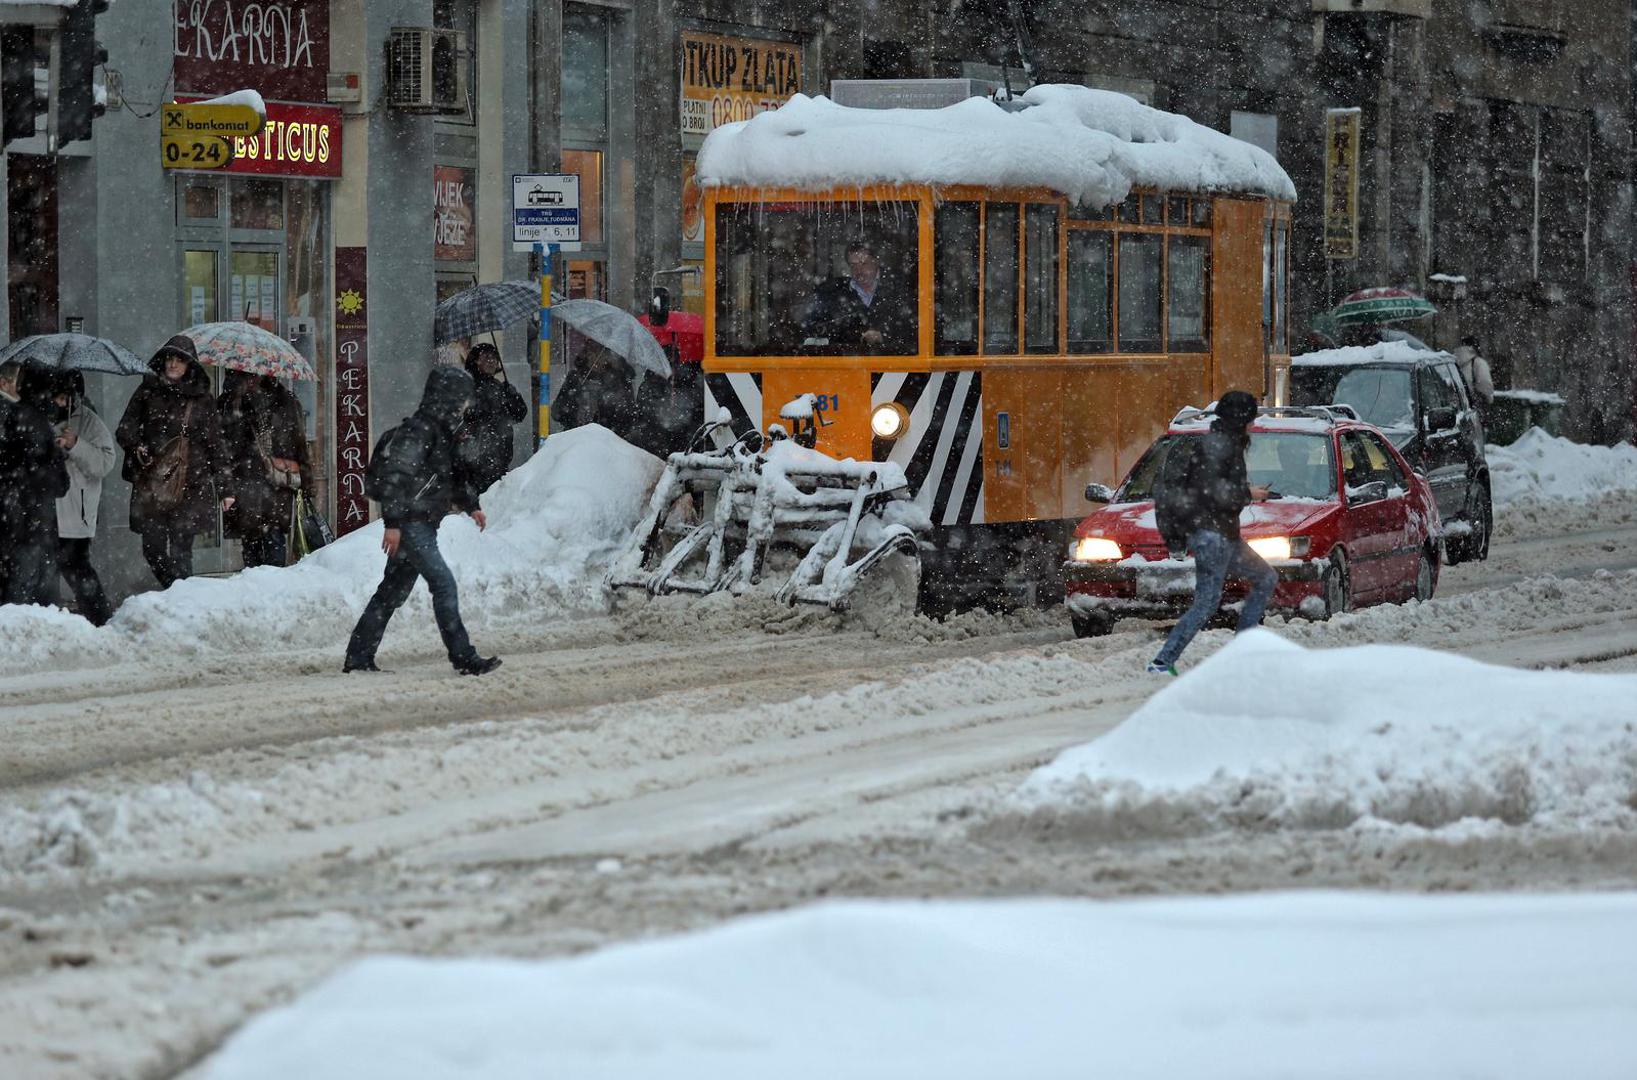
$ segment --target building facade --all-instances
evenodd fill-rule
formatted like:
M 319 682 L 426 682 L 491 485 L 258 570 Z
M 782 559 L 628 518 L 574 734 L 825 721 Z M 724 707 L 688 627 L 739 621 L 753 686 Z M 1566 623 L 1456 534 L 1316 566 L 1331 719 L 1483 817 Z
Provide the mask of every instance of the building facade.
M 1006 0 L 467 0 L 122 0 L 98 21 L 121 92 L 92 139 L 48 156 L 36 139 L 13 142 L 6 151 L 7 335 L 76 328 L 150 351 L 178 328 L 206 319 L 243 318 L 288 337 L 314 361 L 318 383 L 302 387 L 323 500 L 342 529 L 364 520 L 361 468 L 373 435 L 411 410 L 433 357 L 432 306 L 471 283 L 524 278 L 539 268 L 509 241 L 511 173 L 569 171 L 582 177 L 582 244 L 560 256 L 558 290 L 636 308 L 661 284 L 693 311 L 702 308 L 703 229 L 692 160 L 709 130 L 843 78 L 978 77 L 1004 83 L 1071 82 L 1118 90 L 1272 150 L 1299 188 L 1290 256 L 1296 340 L 1335 300 L 1360 287 L 1389 284 L 1424 289 L 1442 313 L 1413 328 L 1442 348 L 1474 334 L 1504 384 L 1562 392 L 1571 433 L 1604 440 L 1631 434 L 1634 397 L 1630 4 L 1589 0 L 1033 0 L 1020 26 Z M 249 86 L 269 100 L 269 130 L 223 174 L 161 169 L 158 154 L 159 106 Z M 387 37 L 406 25 L 463 32 L 470 97 L 464 112 L 433 116 L 390 107 L 384 98 Z M 1358 109 L 1357 192 L 1346 253 L 1327 247 L 1326 111 Z M 144 587 L 146 573 L 124 524 L 128 489 L 108 485 L 97 559 L 125 589 Z M 510 378 L 537 390 L 527 327 L 500 336 Z M 96 378 L 93 399 L 115 421 L 134 382 Z M 200 550 L 200 569 L 232 570 L 237 552 L 221 541 Z M 529 453 L 534 431 L 522 426 L 516 452 Z

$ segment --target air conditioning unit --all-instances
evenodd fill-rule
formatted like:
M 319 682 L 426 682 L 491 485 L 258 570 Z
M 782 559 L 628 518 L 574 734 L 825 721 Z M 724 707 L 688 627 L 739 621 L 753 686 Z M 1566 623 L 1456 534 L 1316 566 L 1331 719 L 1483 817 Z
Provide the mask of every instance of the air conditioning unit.
M 466 34 L 459 31 L 425 27 L 396 27 L 391 30 L 386 45 L 386 93 L 388 105 L 406 111 L 437 114 L 465 114 L 469 105 L 469 69 Z

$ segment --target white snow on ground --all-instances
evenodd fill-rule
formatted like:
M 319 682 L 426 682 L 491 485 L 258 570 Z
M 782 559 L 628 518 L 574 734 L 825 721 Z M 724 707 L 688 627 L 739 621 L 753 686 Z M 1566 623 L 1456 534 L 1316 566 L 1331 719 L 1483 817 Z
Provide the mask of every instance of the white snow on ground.
M 550 1074 L 586 1080 L 783 1078 L 991 1080 L 996 1077 L 1261 1078 L 1627 1078 L 1637 1070 L 1636 896 L 1405 896 L 1289 892 L 1230 898 L 1127 901 L 885 902 L 832 903 L 740 920 L 698 934 L 606 949 L 578 959 L 534 963 L 376 958 L 349 967 L 292 1004 L 247 1024 L 202 1070 L 205 1080 L 519 1080 Z
M 440 546 L 457 578 L 463 617 L 479 644 L 483 628 L 553 617 L 563 611 L 591 611 L 603 608 L 600 577 L 605 564 L 641 515 L 662 463 L 600 427 L 588 426 L 554 435 L 542 450 L 502 479 L 482 500 L 489 522 L 485 533 L 466 515 L 447 517 L 439 531 Z M 252 654 L 287 649 L 340 648 L 380 579 L 386 558 L 380 549 L 383 526 L 377 521 L 287 568 L 257 567 L 226 578 L 195 577 L 125 601 L 109 626 L 100 629 L 62 611 L 14 606 L 0 607 L 0 675 L 50 668 L 59 670 L 141 660 L 163 650 L 178 654 Z M 389 625 L 386 643 L 435 640 L 429 597 L 423 582 Z
M 1616 493 L 1637 491 L 1637 446 L 1622 444 L 1614 446 L 1587 445 L 1549 434 L 1536 426 L 1509 446 L 1487 446 L 1486 455 L 1490 467 L 1493 495 L 1498 505 L 1535 501 L 1566 500 L 1583 501 Z
M 1437 828 L 1472 819 L 1566 830 L 1590 827 L 1637 829 L 1637 677 L 1499 668 L 1445 653 L 1388 645 L 1309 651 L 1266 630 L 1245 634 L 1158 694 L 1110 733 L 1066 752 L 1030 776 L 1016 796 L 1026 807 L 1056 809 L 1105 823 L 1164 821 L 1181 831 L 1214 826 L 1341 828 L 1370 820 Z
M 1032 88 L 1021 97 L 1028 107 L 1014 112 L 977 97 L 940 109 L 862 109 L 797 94 L 780 108 L 714 129 L 699 152 L 698 177 L 702 185 L 788 186 L 809 189 L 881 183 L 979 184 L 989 186 L 1046 187 L 1099 208 L 1123 200 L 1134 186 L 1174 191 L 1239 191 L 1295 200 L 1295 186 L 1270 153 L 1186 118 L 1146 106 L 1123 94 L 1080 86 L 1049 85 Z

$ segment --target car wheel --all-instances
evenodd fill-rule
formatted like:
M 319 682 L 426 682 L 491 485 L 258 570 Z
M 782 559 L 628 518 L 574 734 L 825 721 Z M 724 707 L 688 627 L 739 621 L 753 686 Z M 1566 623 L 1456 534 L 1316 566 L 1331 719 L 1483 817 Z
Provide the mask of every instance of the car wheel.
M 1414 583 L 1414 597 L 1417 601 L 1424 602 L 1432 599 L 1436 586 L 1437 572 L 1435 551 L 1424 547 L 1418 561 L 1417 571 Z
M 1076 638 L 1082 639 L 1105 636 L 1110 633 L 1113 628 L 1115 620 L 1107 615 L 1074 615 L 1071 620 Z
M 1325 618 L 1350 610 L 1351 604 L 1350 584 L 1345 553 L 1338 550 L 1331 555 L 1329 564 L 1321 578 L 1321 593 L 1324 604 L 1324 614 Z
M 1488 488 L 1481 485 L 1472 497 L 1472 509 L 1462 519 L 1469 527 L 1467 534 L 1452 540 L 1447 546 L 1450 565 L 1473 560 L 1481 561 L 1487 559 L 1493 521 L 1491 500 Z

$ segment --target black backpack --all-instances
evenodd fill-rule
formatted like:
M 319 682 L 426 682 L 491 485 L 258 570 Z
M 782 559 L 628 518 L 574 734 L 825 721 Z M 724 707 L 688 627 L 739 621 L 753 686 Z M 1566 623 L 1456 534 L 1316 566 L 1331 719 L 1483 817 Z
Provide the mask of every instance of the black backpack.
M 400 426 L 394 426 L 383 433 L 379 438 L 370 457 L 365 474 L 365 493 L 368 498 L 378 503 L 383 502 L 388 497 L 393 477 L 402 471 L 391 455 L 392 443 L 400 430 Z
M 1203 440 L 1197 437 L 1180 437 L 1178 443 L 1169 448 L 1153 493 L 1156 526 L 1170 551 L 1180 553 L 1186 549 L 1188 536 L 1194 527 L 1198 496 L 1194 488 L 1195 465 Z

